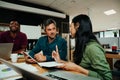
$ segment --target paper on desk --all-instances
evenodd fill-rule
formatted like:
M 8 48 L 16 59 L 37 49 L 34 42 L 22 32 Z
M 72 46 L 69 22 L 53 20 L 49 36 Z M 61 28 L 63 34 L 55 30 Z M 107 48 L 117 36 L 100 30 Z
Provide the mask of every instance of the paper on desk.
M 62 63 L 58 63 L 54 61 L 50 61 L 52 62 L 42 62 L 38 63 L 40 66 L 45 67 L 54 67 L 58 66 L 63 65 Z
M 19 75 L 19 74 L 9 67 L 4 64 L 0 64 L 0 80 L 4 78 L 10 77 L 13 76 Z
M 15 76 L 20 75 L 18 73 L 11 68 L 5 65 L 6 64 L 1 64 L 0 67 L 0 80 L 4 78 Z M 35 67 L 29 64 L 23 63 L 13 63 L 13 64 L 22 68 L 28 70 L 32 72 L 38 71 Z
M 15 63 L 13 64 L 22 68 L 33 72 L 38 71 L 35 67 L 30 64 L 28 64 L 24 62 L 22 63 Z
M 13 77 L 6 79 L 3 80 L 16 80 L 18 79 L 19 80 L 19 79 L 23 77 L 21 76 L 16 76 L 14 77 Z

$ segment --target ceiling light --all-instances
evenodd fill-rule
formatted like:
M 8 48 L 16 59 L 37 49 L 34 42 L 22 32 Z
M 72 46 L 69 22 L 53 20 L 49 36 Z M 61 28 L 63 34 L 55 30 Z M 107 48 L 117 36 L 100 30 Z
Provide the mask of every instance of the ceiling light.
M 105 11 L 104 14 L 109 15 L 115 14 L 117 12 L 115 10 L 111 9 L 112 10 Z
M 107 31 L 112 30 L 117 30 L 117 28 L 111 28 L 107 29 Z

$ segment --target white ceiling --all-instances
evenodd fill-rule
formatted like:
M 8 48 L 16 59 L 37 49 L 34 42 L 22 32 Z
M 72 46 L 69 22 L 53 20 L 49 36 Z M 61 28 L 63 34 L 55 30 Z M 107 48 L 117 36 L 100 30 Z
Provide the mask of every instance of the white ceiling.
M 96 31 L 100 31 L 107 30 L 107 29 L 115 27 L 120 29 L 120 0 L 21 0 L 24 1 L 29 2 L 42 5 L 45 6 L 61 11 L 64 13 L 69 15 L 70 17 L 70 22 L 71 20 L 74 16 L 75 16 L 79 14 L 88 14 L 90 17 L 92 21 L 93 25 L 93 30 Z M 104 15 L 104 13 L 103 12 L 107 10 L 111 10 L 109 9 L 113 9 L 117 11 L 117 14 L 112 15 L 108 16 Z

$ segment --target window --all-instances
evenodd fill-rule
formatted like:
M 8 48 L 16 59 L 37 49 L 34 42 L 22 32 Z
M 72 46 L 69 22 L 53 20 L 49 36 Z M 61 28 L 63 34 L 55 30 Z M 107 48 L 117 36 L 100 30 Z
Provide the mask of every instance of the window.
M 120 30 L 108 30 L 110 31 L 105 31 L 99 32 L 100 34 L 100 38 L 107 37 L 118 37 L 120 36 L 119 32 L 120 34 Z M 115 36 L 114 31 L 116 34 L 116 36 Z

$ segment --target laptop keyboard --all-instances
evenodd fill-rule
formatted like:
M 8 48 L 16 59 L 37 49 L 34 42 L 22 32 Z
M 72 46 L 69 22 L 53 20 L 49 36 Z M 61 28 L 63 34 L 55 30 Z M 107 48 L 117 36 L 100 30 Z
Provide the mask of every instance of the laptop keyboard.
M 100 80 L 100 79 L 92 77 L 86 76 L 79 74 L 74 73 L 62 70 L 51 70 L 51 71 L 43 73 L 42 75 L 50 78 L 50 79 L 57 80 Z
M 55 80 L 69 80 L 67 79 L 56 76 L 52 74 L 47 74 L 49 75 L 45 75 L 52 78 Z

